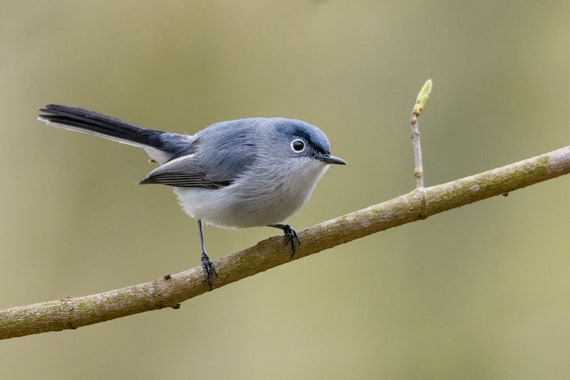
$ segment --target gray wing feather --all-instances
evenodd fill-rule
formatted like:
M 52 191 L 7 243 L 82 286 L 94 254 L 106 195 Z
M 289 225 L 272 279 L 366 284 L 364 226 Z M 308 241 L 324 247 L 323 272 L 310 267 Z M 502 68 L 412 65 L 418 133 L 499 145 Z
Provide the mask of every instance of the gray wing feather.
M 217 123 L 198 133 L 189 150 L 190 154 L 176 158 L 162 165 L 151 172 L 140 184 L 146 184 L 155 183 L 179 187 L 197 187 L 214 189 L 230 185 L 253 163 L 257 154 L 257 145 L 252 143 L 256 124 L 259 123 L 259 119 L 245 119 L 234 121 Z
M 193 155 L 181 157 L 173 160 L 155 169 L 143 180 L 138 184 L 161 184 L 179 187 L 198 187 L 214 189 L 229 185 L 232 181 L 230 179 L 214 178 L 208 178 L 206 171 L 198 166 Z

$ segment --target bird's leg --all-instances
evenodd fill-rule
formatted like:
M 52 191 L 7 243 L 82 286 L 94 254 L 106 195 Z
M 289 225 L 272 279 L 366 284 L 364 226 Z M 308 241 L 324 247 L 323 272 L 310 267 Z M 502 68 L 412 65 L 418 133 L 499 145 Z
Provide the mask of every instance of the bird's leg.
M 214 275 L 218 276 L 217 275 L 216 269 L 214 264 L 210 261 L 209 257 L 206 252 L 205 247 L 202 225 L 201 220 L 198 220 L 199 235 L 200 239 L 201 249 L 201 259 L 202 267 L 204 274 L 205 278 L 205 282 L 208 282 L 211 291 L 212 290 L 213 284 L 213 279 Z
M 287 224 L 270 224 L 269 227 L 272 227 L 280 229 L 283 231 L 286 238 L 286 244 L 291 244 L 292 251 L 291 258 L 293 258 L 294 257 L 297 246 L 301 243 L 296 231 L 295 231 L 291 225 Z

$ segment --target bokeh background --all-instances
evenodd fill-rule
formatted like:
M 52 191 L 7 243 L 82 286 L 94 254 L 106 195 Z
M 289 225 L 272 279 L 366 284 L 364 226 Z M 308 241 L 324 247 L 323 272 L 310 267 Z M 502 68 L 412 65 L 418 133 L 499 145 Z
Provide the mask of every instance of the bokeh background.
M 0 5 L 0 171 L 3 179 L 0 189 L 0 308 L 95 293 L 146 281 L 200 264 L 196 224 L 184 215 L 168 187 L 134 185 L 153 168 L 141 150 L 100 139 L 49 127 L 35 120 L 38 107 L 50 102 L 84 107 L 153 128 L 191 134 L 214 122 L 253 116 L 282 116 L 303 119 L 321 127 L 328 134 L 334 154 L 347 159 L 348 167 L 331 167 L 306 206 L 288 221 L 299 229 L 411 191 L 414 185 L 408 118 L 416 93 L 427 78 L 434 79 L 434 93 L 421 120 L 427 185 L 438 184 L 566 146 L 570 140 L 567 116 L 570 81 L 570 1 L 329 1 L 290 0 L 200 1 L 3 1 Z M 58 379 L 94 378 L 327 379 L 395 379 L 570 378 L 570 293 L 569 178 L 560 178 L 356 241 L 227 286 L 184 303 L 180 310 L 160 310 L 71 331 L 32 336 L 0 342 L 0 377 Z M 267 227 L 233 232 L 208 228 L 205 233 L 211 257 L 219 258 L 277 233 Z

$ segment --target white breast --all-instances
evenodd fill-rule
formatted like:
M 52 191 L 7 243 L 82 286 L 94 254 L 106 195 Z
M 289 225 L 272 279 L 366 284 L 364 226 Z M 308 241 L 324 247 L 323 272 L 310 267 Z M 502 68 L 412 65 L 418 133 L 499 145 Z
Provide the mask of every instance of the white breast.
M 318 181 L 329 166 L 317 160 L 307 158 L 294 160 L 293 167 L 289 167 L 286 174 L 266 162 L 263 168 L 254 167 L 229 186 L 218 189 L 188 188 L 175 188 L 180 204 L 188 215 L 205 223 L 225 228 L 244 228 L 278 223 L 282 222 L 298 210 L 308 199 Z

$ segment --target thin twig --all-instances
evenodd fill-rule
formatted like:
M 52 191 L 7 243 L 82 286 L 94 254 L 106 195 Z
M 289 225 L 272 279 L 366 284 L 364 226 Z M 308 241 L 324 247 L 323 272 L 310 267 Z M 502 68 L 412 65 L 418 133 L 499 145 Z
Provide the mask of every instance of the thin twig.
M 419 116 L 425 107 L 429 98 L 432 88 L 432 80 L 428 79 L 423 86 L 418 95 L 412 111 L 410 119 L 411 127 L 411 138 L 412 140 L 415 165 L 414 175 L 416 180 L 416 188 L 420 189 L 424 188 L 424 176 L 422 155 L 421 142 L 421 136 L 419 130 L 419 122 L 418 120 Z

